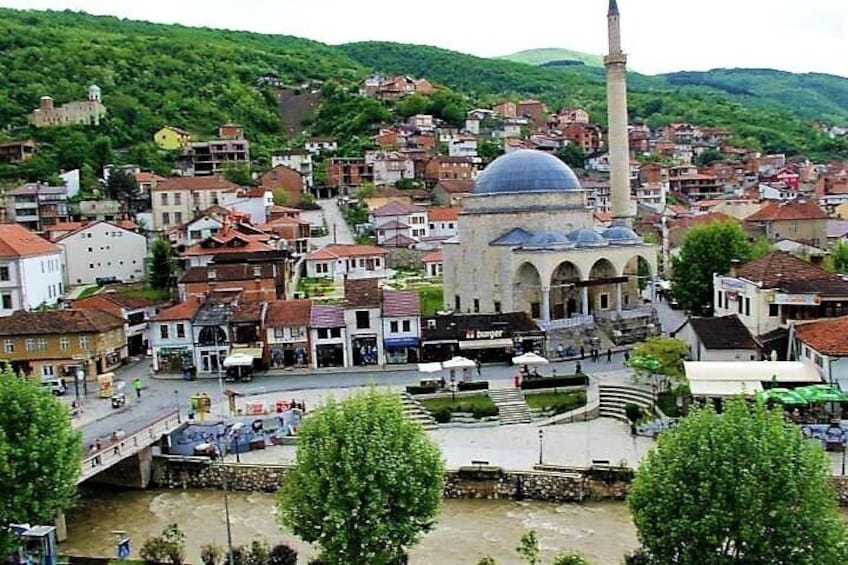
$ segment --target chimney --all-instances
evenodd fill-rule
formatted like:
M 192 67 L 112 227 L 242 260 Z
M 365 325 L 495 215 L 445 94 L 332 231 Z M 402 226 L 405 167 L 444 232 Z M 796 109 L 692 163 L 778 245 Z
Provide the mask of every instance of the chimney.
M 741 261 L 738 259 L 732 259 L 730 263 L 731 263 L 730 267 L 729 276 L 732 278 L 737 278 L 738 269 L 741 265 Z

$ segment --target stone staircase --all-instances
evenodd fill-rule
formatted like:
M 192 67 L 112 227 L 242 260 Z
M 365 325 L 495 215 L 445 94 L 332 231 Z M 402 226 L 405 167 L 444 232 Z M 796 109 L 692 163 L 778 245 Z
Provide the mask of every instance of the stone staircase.
M 599 411 L 599 416 L 611 418 L 627 423 L 630 423 L 626 416 L 625 406 L 632 403 L 638 405 L 645 411 L 651 412 L 653 404 L 653 399 L 651 391 L 641 387 L 625 385 L 609 385 L 601 384 L 599 388 L 599 396 L 600 400 Z
M 489 397 L 499 409 L 499 416 L 501 425 L 524 423 L 530 423 L 532 419 L 530 411 L 519 388 L 489 389 Z
M 407 392 L 401 392 L 400 397 L 405 416 L 412 421 L 421 424 L 425 430 L 435 429 L 437 424 L 431 413 L 422 406 L 420 402 Z

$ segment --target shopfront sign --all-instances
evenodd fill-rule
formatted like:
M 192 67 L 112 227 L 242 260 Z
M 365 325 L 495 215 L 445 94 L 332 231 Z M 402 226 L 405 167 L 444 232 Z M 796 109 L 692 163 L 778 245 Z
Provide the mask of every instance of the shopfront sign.
M 821 297 L 817 294 L 797 294 L 775 293 L 770 301 L 772 303 L 780 305 L 790 305 L 813 306 L 821 305 Z
M 468 340 L 497 339 L 504 337 L 504 330 L 501 329 L 497 330 L 481 330 L 467 329 L 465 333 L 465 339 Z

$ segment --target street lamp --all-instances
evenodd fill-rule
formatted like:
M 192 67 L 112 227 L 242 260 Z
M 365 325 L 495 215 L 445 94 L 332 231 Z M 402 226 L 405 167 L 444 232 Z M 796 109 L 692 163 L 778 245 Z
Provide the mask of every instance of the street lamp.
M 538 431 L 539 445 L 539 465 L 543 465 L 543 441 L 544 433 L 543 429 L 540 428 Z

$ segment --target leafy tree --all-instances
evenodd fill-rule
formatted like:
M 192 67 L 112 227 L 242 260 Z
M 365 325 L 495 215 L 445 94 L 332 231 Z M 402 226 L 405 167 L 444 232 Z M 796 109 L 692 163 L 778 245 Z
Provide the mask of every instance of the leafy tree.
M 134 176 L 123 169 L 115 168 L 110 171 L 109 177 L 104 188 L 105 195 L 110 199 L 121 202 L 125 210 L 129 210 L 133 208 L 132 203 L 139 199 L 139 186 Z
M 297 460 L 279 492 L 277 508 L 281 523 L 305 540 L 320 545 L 322 562 L 333 565 L 350 564 L 387 565 L 403 561 L 409 548 L 416 543 L 422 534 L 430 530 L 438 513 L 442 495 L 443 465 L 439 449 L 426 435 L 421 427 L 405 418 L 397 396 L 371 389 L 342 402 L 330 401 L 300 427 Z
M 517 552 L 528 565 L 541 565 L 541 552 L 540 543 L 535 530 L 531 530 L 522 535 L 519 545 L 516 549 Z
M 647 357 L 657 362 L 655 373 L 663 374 L 673 381 L 679 381 L 684 378 L 683 361 L 688 353 L 687 344 L 680 339 L 662 336 L 654 336 L 638 343 L 633 347 L 631 361 L 641 357 Z M 637 366 L 637 370 L 641 369 Z
M 650 452 L 639 467 L 628 500 L 640 540 L 654 563 L 706 565 L 740 563 L 759 564 L 838 565 L 848 562 L 848 532 L 837 508 L 835 494 L 829 479 L 831 462 L 818 443 L 805 440 L 797 426 L 786 423 L 779 410 L 768 410 L 761 401 L 751 406 L 741 399 L 732 399 L 725 404 L 724 414 L 716 414 L 711 406 L 695 410 L 676 427 L 660 436 L 656 449 Z
M 180 565 L 185 562 L 185 534 L 181 531 L 176 523 L 172 523 L 167 526 L 159 536 L 155 536 L 147 539 L 142 546 L 139 554 L 142 560 L 148 564 L 159 564 L 168 563 L 172 565 Z
M 739 223 L 735 221 L 713 222 L 691 228 L 686 234 L 679 254 L 672 259 L 672 293 L 686 311 L 696 315 L 712 316 L 713 285 L 713 274 L 725 275 L 730 271 L 731 260 L 736 259 L 745 262 L 751 258 L 751 247 Z
M 848 273 L 848 244 L 844 241 L 840 241 L 832 247 L 829 255 L 825 259 L 822 266 L 827 270 L 834 273 Z
M 16 541 L 5 526 L 12 523 L 51 524 L 57 513 L 71 506 L 77 490 L 76 482 L 81 469 L 82 449 L 80 433 L 72 429 L 67 408 L 40 385 L 17 377 L 7 365 L 0 373 L 0 448 L 0 525 L 0 556 L 10 556 Z
M 571 168 L 577 168 L 581 169 L 585 167 L 586 154 L 580 147 L 570 144 L 558 149 L 555 154 L 556 156 Z
M 152 288 L 162 291 L 169 290 L 172 285 L 175 268 L 172 256 L 172 249 L 170 243 L 163 238 L 158 238 L 153 243 L 151 247 L 151 258 L 148 271 L 148 283 Z

